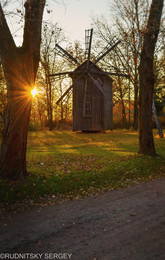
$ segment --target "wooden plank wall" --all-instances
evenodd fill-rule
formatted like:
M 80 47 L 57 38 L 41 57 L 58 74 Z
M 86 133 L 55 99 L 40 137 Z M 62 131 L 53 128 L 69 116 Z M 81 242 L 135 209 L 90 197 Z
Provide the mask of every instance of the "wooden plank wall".
M 92 115 L 90 116 L 83 116 L 83 107 L 85 88 L 85 78 L 81 78 L 81 79 L 77 81 L 77 80 L 74 81 L 73 94 L 73 131 L 102 131 L 113 128 L 113 115 L 112 94 L 112 81 L 110 80 L 106 77 L 105 76 L 102 80 L 104 85 L 104 88 L 106 92 L 106 99 L 103 95 L 90 78 L 89 80 L 88 78 L 88 83 L 91 89 L 92 98 L 91 102 L 92 108 Z

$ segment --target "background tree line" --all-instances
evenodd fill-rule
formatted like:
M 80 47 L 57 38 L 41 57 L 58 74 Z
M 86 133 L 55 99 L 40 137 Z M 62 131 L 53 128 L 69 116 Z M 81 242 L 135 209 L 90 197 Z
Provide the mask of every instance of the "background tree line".
M 104 61 L 99 63 L 100 67 L 107 71 L 124 72 L 131 75 L 130 80 L 126 80 L 122 77 L 117 77 L 113 76 L 114 81 L 113 85 L 114 113 L 114 125 L 117 127 L 129 128 L 132 126 L 134 130 L 138 130 L 139 84 L 139 67 L 143 38 L 150 9 L 150 0 L 141 0 L 127 1 L 115 0 L 109 9 L 109 17 L 113 17 L 113 23 L 107 18 L 103 16 L 97 17 L 93 17 L 94 36 L 95 42 L 93 52 L 97 55 L 102 47 L 109 43 L 115 37 L 121 38 L 121 44 L 116 47 L 112 52 L 104 58 Z M 36 84 L 40 94 L 33 100 L 33 104 L 31 118 L 31 125 L 38 126 L 41 130 L 46 125 L 51 131 L 54 126 L 58 127 L 57 122 L 59 120 L 72 119 L 72 102 L 71 95 L 57 106 L 56 102 L 71 82 L 70 80 L 63 77 L 57 78 L 50 78 L 49 74 L 70 70 L 75 68 L 72 64 L 66 61 L 59 56 L 55 47 L 57 43 L 66 45 L 66 50 L 81 62 L 85 59 L 83 47 L 80 42 L 76 41 L 73 43 L 66 43 L 67 40 L 62 29 L 56 24 L 44 23 L 42 32 L 41 53 L 40 63 L 36 80 Z M 164 67 L 165 61 L 165 47 L 164 36 L 165 32 L 164 23 L 164 18 L 163 16 L 154 58 L 154 66 L 155 80 L 154 97 L 158 115 L 164 115 L 165 89 L 165 71 Z M 6 99 L 5 80 L 1 81 L 1 118 L 4 118 Z M 93 54 L 93 59 L 95 58 Z

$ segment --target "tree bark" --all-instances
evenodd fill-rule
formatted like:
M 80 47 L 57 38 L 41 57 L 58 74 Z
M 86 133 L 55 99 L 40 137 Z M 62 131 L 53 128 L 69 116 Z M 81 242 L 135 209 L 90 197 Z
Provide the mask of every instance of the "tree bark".
M 156 107 L 154 97 L 153 99 L 152 106 L 152 110 L 156 125 L 157 129 L 158 129 L 159 137 L 161 138 L 165 137 L 163 135 L 163 133 L 160 121 L 159 120 Z
M 47 92 L 47 105 L 48 119 L 49 127 L 49 131 L 52 131 L 53 129 L 53 116 L 52 111 L 53 113 L 52 106 L 52 87 L 51 82 L 49 77 L 49 73 L 47 76 L 46 74 L 46 78 Z
M 153 67 L 154 53 L 158 35 L 159 31 L 162 12 L 163 6 L 163 0 L 152 0 L 151 8 L 147 26 L 144 36 L 143 48 L 142 48 L 140 64 L 139 69 L 140 84 L 139 101 L 139 142 L 140 148 L 139 152 L 143 154 L 152 156 L 156 155 L 156 153 L 153 136 L 152 129 L 152 106 L 153 96 L 154 80 Z
M 122 115 L 123 128 L 127 129 L 128 128 L 126 114 L 125 107 L 124 103 L 122 90 L 121 85 L 119 89 L 120 93 L 121 105 L 122 109 L 122 113 L 121 117 Z
M 41 63 L 43 67 L 45 74 L 45 83 L 46 95 L 47 99 L 46 97 L 47 107 L 47 117 L 48 121 L 49 131 L 52 131 L 53 129 L 53 116 L 52 99 L 52 86 L 51 82 L 50 77 L 49 75 L 51 74 L 50 71 L 49 61 L 46 60 L 46 56 L 45 54 L 45 59 L 43 62 L 41 59 Z
M 134 118 L 133 129 L 136 130 L 138 129 L 138 94 L 139 90 L 138 85 L 138 81 L 137 76 L 138 78 L 136 71 L 135 72 L 136 76 L 135 74 L 134 89 Z
M 3 135 L 1 155 L 0 167 L 0 177 L 15 180 L 24 180 L 27 174 L 26 165 L 26 157 L 27 139 L 31 108 L 32 100 L 31 91 L 32 87 L 33 89 L 39 62 L 40 54 L 41 29 L 43 12 L 45 3 L 45 0 L 27 0 L 25 3 L 25 21 L 23 45 L 19 48 L 16 46 L 9 29 L 2 9 L 0 4 L 0 55 L 4 71 L 7 84 L 7 88 L 8 102 Z

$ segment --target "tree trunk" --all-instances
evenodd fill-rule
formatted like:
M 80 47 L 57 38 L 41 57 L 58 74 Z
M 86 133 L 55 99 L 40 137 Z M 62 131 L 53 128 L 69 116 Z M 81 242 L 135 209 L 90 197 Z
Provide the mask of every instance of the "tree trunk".
M 154 53 L 158 35 L 159 31 L 161 17 L 163 5 L 163 0 L 152 0 L 151 8 L 147 26 L 144 36 L 143 48 L 141 53 L 141 57 L 139 69 L 140 84 L 139 101 L 139 140 L 140 148 L 139 152 L 143 154 L 154 156 L 156 154 L 153 136 L 152 129 L 152 108 L 153 94 L 154 82 L 153 65 Z
M 122 110 L 122 116 L 123 128 L 127 129 L 128 128 L 126 115 L 124 102 L 125 101 L 121 100 Z
M 7 118 L 5 121 L 2 146 L 1 163 L 1 169 L 0 171 L 1 177 L 10 179 L 15 180 L 23 180 L 27 174 L 26 167 L 26 153 L 27 139 L 29 122 L 30 118 L 31 104 L 31 97 L 20 100 L 11 100 L 12 106 L 10 102 L 8 109 Z
M 135 76 L 134 94 L 134 120 L 133 129 L 136 130 L 138 129 L 138 94 L 139 90 L 138 86 L 137 73 Z
M 31 69 L 27 65 L 25 71 L 25 64 L 29 64 L 29 57 L 23 54 L 16 50 L 10 63 L 4 66 L 7 82 L 8 94 L 8 99 L 7 110 L 4 127 L 3 138 L 2 142 L 1 163 L 1 170 L 0 168 L 1 177 L 15 180 L 16 179 L 24 179 L 26 175 L 26 152 L 28 129 L 31 109 L 32 99 L 30 84 L 34 85 L 34 80 L 30 82 L 30 78 L 29 73 L 31 74 Z
M 53 116 L 52 111 L 53 113 L 52 108 L 52 87 L 51 82 L 49 76 L 48 77 L 48 82 L 49 96 L 49 131 L 52 131 L 53 129 Z
M 25 3 L 25 23 L 23 44 L 21 48 L 17 48 L 15 44 L 5 19 L 1 5 L 0 6 L 0 55 L 5 75 L 7 86 L 8 103 L 3 136 L 0 166 L 0 175 L 2 178 L 6 178 L 14 180 L 24 180 L 27 174 L 26 165 L 26 157 L 27 139 L 30 116 L 32 99 L 31 90 L 34 86 L 35 79 L 38 67 L 39 61 L 41 34 L 41 30 L 42 18 L 45 1 L 43 0 L 27 0 Z
M 123 93 L 121 83 L 120 77 L 118 77 L 119 89 L 121 103 L 122 109 L 122 113 L 121 117 L 122 115 L 123 128 L 127 128 L 126 129 L 128 128 L 126 114 L 124 102 L 123 97 Z
M 163 133 L 162 129 L 161 124 L 158 117 L 156 107 L 154 97 L 153 99 L 152 106 L 152 110 L 154 117 L 157 129 L 158 129 L 159 137 L 162 138 L 163 138 Z
M 49 62 L 46 60 L 43 61 L 41 61 L 41 63 L 44 69 L 45 73 L 45 84 L 46 88 L 47 104 L 47 113 L 48 121 L 49 131 L 52 131 L 53 129 L 53 117 L 52 100 L 52 86 L 49 75 L 50 73 Z M 44 58 L 46 59 L 46 57 Z

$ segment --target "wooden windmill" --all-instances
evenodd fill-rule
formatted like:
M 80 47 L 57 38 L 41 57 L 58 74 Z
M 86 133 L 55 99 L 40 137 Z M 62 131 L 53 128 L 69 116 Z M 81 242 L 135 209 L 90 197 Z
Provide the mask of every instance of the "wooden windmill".
M 72 89 L 73 91 L 73 131 L 102 131 L 114 128 L 113 127 L 113 113 L 112 90 L 112 83 L 113 81 L 110 75 L 115 75 L 119 76 L 130 77 L 128 75 L 109 72 L 106 72 L 99 68 L 96 64 L 120 43 L 121 41 L 116 38 L 116 37 L 112 39 L 110 43 L 99 53 L 94 62 L 90 61 L 93 30 L 94 29 L 90 29 L 85 31 L 85 56 L 86 60 L 81 64 L 71 55 L 61 47 L 57 44 L 58 53 L 67 59 L 73 61 L 78 67 L 74 71 L 70 71 L 49 75 L 54 77 L 67 75 L 72 78 L 73 83 L 67 90 L 60 98 L 57 102 L 58 105 Z

